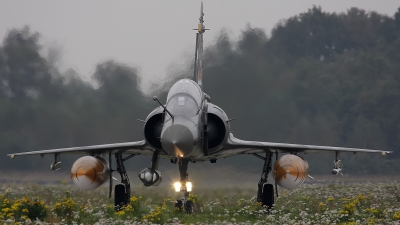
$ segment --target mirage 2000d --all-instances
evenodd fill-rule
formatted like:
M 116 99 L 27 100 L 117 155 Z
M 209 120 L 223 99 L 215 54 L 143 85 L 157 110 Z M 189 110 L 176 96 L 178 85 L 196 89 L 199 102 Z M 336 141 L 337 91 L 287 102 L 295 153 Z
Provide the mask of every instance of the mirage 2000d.
M 206 161 L 214 163 L 220 158 L 245 154 L 251 154 L 265 161 L 258 186 L 257 201 L 268 207 L 272 207 L 274 200 L 274 186 L 266 181 L 271 170 L 275 184 L 288 189 L 295 189 L 303 183 L 308 175 L 308 163 L 296 154 L 320 151 L 334 152 L 335 157 L 332 175 L 341 174 L 342 167 L 339 158 L 339 152 L 348 152 L 355 153 L 359 152 L 387 154 L 391 152 L 385 151 L 336 147 L 305 145 L 267 142 L 246 141 L 235 138 L 230 131 L 230 120 L 223 110 L 210 102 L 210 97 L 202 91 L 202 73 L 203 35 L 206 30 L 203 22 L 203 6 L 201 5 L 200 16 L 196 36 L 194 79 L 183 79 L 176 82 L 169 91 L 165 106 L 156 97 L 152 98 L 161 105 L 151 112 L 146 119 L 143 127 L 145 139 L 141 141 L 46 150 L 8 154 L 12 158 L 17 156 L 38 154 L 42 156 L 49 154 L 54 154 L 54 161 L 51 165 L 51 170 L 56 170 L 60 168 L 60 154 L 84 154 L 88 155 L 76 160 L 71 169 L 71 178 L 78 187 L 85 190 L 95 189 L 109 180 L 109 197 L 111 197 L 112 189 L 112 155 L 115 156 L 117 167 L 116 171 L 121 175 L 121 183 L 115 186 L 114 192 L 116 211 L 121 206 L 128 204 L 130 200 L 130 183 L 124 165 L 125 161 L 137 155 L 152 155 L 150 167 L 141 171 L 138 176 L 145 186 L 158 186 L 162 180 L 162 174 L 157 170 L 159 157 L 166 158 L 179 165 L 180 182 L 175 183 L 175 190 L 182 193 L 182 198 L 176 201 L 176 208 L 184 209 L 189 213 L 193 212 L 193 202 L 188 199 L 189 193 L 192 189 L 192 185 L 189 181 L 187 171 L 189 162 Z M 273 167 L 271 159 L 274 153 L 276 157 L 276 161 Z M 278 153 L 288 153 L 282 157 L 278 158 Z M 108 154 L 108 161 L 103 157 Z

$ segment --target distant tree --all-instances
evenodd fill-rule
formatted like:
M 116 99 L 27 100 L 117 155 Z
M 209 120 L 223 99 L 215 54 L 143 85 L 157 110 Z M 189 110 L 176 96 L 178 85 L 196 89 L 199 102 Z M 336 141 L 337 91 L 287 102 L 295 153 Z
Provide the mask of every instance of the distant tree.
M 394 16 L 395 22 L 395 24 L 398 31 L 400 28 L 400 6 Z
M 54 54 L 50 54 L 47 58 L 41 55 L 40 36 L 37 32 L 33 32 L 27 27 L 20 29 L 13 29 L 7 34 L 0 48 L 0 147 L 2 154 L 14 152 L 95 144 L 139 140 L 143 137 L 140 124 L 135 120 L 139 118 L 144 119 L 150 108 L 143 99 L 143 94 L 140 89 L 140 79 L 137 69 L 111 61 L 107 61 L 99 64 L 93 76 L 99 87 L 97 88 L 81 79 L 79 74 L 71 69 L 62 74 L 55 64 Z M 1 167 L 14 167 L 18 164 L 28 168 L 38 167 L 37 161 L 21 157 L 12 162 L 7 158 L 0 158 Z
M 110 60 L 110 61 L 103 62 L 97 65 L 95 73 L 94 72 L 93 77 L 99 85 L 97 92 L 99 96 L 104 103 L 111 104 L 125 104 L 130 101 L 134 101 L 138 104 L 142 100 L 143 94 L 140 89 L 141 87 L 141 79 L 138 74 L 138 70 L 134 68 L 124 65 L 118 63 L 114 61 Z
M 3 44 L 0 50 L 1 54 L 1 67 L 0 78 L 2 81 L 0 84 L 1 94 L 14 98 L 17 100 L 29 98 L 34 99 L 41 95 L 46 95 L 54 97 L 57 92 L 51 75 L 45 58 L 44 58 L 38 53 L 41 49 L 39 42 L 40 35 L 36 32 L 32 32 L 28 26 L 26 26 L 19 30 L 15 29 L 11 30 L 3 40 Z

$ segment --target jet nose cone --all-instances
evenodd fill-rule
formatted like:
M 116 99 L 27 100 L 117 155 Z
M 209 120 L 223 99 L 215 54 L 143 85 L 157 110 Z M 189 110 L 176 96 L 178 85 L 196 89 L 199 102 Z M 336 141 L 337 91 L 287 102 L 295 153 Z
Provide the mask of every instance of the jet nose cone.
M 167 128 L 163 133 L 161 138 L 163 149 L 168 152 L 169 155 L 174 156 L 180 157 L 184 157 L 189 154 L 192 150 L 194 146 L 194 139 L 193 135 L 190 130 L 186 126 L 178 124 L 174 124 Z

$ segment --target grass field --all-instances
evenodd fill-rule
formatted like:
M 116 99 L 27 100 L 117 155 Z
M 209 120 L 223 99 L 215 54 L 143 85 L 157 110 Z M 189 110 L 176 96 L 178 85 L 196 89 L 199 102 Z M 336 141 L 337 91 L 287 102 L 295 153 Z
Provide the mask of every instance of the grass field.
M 204 188 L 194 189 L 192 197 L 195 203 L 195 212 L 191 215 L 178 212 L 174 206 L 175 199 L 179 198 L 179 194 L 173 192 L 172 188 L 147 188 L 138 186 L 133 188 L 131 204 L 118 213 L 114 212 L 113 205 L 113 199 L 107 199 L 108 187 L 103 187 L 91 192 L 80 191 L 68 182 L 64 183 L 39 185 L 26 183 L 22 184 L 8 183 L 0 185 L 0 220 L 2 224 L 137 224 L 400 224 L 400 184 L 394 180 L 383 182 L 379 181 L 371 182 L 340 182 L 328 181 L 306 184 L 300 188 L 293 191 L 279 190 L 280 194 L 273 209 L 262 208 L 255 200 L 256 189 L 236 187 L 228 188 Z

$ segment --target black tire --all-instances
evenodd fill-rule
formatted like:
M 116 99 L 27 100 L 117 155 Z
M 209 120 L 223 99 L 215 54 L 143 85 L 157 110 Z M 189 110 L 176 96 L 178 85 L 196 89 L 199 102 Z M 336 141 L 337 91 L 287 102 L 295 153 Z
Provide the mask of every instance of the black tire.
M 118 208 L 124 205 L 125 205 L 125 198 L 124 200 L 125 194 L 125 185 L 123 184 L 119 184 L 115 186 L 114 197 L 114 201 L 116 209 L 117 211 L 118 209 Z
M 194 205 L 193 201 L 189 200 L 187 202 L 186 200 L 185 209 L 187 214 L 192 214 L 194 210 Z
M 274 201 L 274 189 L 272 184 L 265 184 L 263 188 L 262 199 L 262 205 L 268 207 L 268 209 L 271 209 L 273 207 Z
M 178 208 L 179 212 L 183 212 L 182 211 L 183 204 L 181 200 L 177 200 L 175 203 L 175 208 Z

